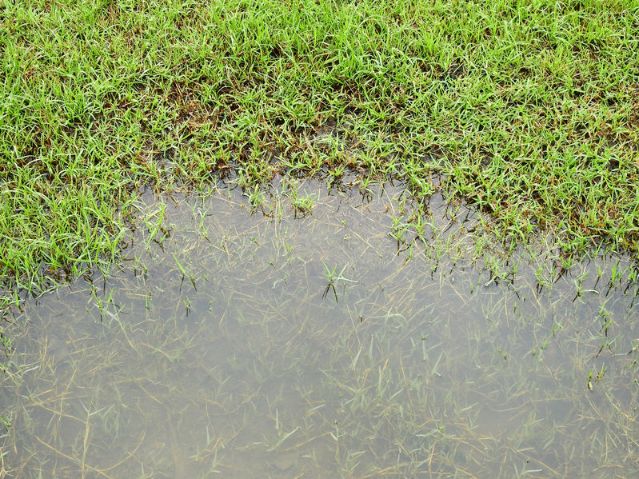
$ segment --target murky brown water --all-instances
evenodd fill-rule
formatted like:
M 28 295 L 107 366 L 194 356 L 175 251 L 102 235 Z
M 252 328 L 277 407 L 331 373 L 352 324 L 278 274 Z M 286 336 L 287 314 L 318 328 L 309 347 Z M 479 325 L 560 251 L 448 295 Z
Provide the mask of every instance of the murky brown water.
M 295 219 L 285 200 L 268 203 L 275 219 L 251 213 L 239 193 L 226 191 L 204 200 L 192 198 L 168 203 L 165 224 L 170 225 L 170 238 L 151 242 L 148 230 L 136 232 L 122 269 L 106 280 L 81 281 L 27 304 L 14 325 L 16 351 L 2 385 L 0 399 L 13 424 L 1 438 L 5 476 L 20 478 L 299 478 L 458 477 L 497 478 L 532 477 L 636 477 L 639 473 L 639 330 L 634 287 L 606 287 L 612 260 L 579 265 L 551 288 L 538 289 L 534 268 L 523 263 L 512 282 L 492 282 L 487 272 L 450 260 L 439 247 L 419 247 L 397 254 L 397 243 L 388 235 L 397 203 L 391 190 L 377 192 L 369 203 L 343 194 L 328 195 L 313 182 L 306 187 L 318 202 L 311 215 Z M 445 208 L 435 203 L 434 223 L 446 225 Z M 146 213 L 159 210 L 152 203 Z

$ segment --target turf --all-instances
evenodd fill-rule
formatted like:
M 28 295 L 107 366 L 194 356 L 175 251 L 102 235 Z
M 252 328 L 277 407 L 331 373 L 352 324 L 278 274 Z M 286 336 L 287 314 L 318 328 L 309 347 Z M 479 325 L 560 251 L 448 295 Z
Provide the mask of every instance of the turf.
M 1 1 L 0 5 L 0 271 L 7 292 L 41 289 L 48 279 L 77 274 L 90 267 L 111 262 L 120 247 L 134 196 L 144 184 L 163 190 L 177 184 L 203 186 L 231 173 L 234 183 L 254 193 L 278 175 L 323 175 L 332 181 L 354 172 L 362 188 L 371 178 L 400 180 L 419 201 L 440 189 L 452 199 L 464 200 L 492 214 L 494 235 L 505 242 L 528 241 L 540 232 L 553 234 L 565 255 L 584 254 L 598 247 L 638 254 L 639 248 L 639 1 L 328 1 L 324 0 L 114 1 Z

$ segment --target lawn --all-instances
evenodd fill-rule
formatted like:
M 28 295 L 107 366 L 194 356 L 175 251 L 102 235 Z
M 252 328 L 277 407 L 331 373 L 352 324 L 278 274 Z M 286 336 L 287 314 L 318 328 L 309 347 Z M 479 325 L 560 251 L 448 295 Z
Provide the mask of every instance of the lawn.
M 266 188 L 277 175 L 321 176 L 332 182 L 354 177 L 359 188 L 366 188 L 370 181 L 397 180 L 423 204 L 439 189 L 452 201 L 465 201 L 490 214 L 489 232 L 506 245 L 528 242 L 541 233 L 552 235 L 561 254 L 573 258 L 601 249 L 639 254 L 639 1 L 571 1 L 281 0 L 18 1 L 0 0 L 0 278 L 6 295 L 40 290 L 49 283 L 113 261 L 118 255 L 140 188 L 204 187 L 223 178 L 251 193 Z

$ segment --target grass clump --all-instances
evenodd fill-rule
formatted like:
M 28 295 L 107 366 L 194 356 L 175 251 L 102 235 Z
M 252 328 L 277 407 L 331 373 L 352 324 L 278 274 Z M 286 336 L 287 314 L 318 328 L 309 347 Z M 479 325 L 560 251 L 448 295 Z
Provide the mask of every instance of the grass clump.
M 553 232 L 566 255 L 580 254 L 602 243 L 613 250 L 639 251 L 638 143 L 639 139 L 639 5 L 634 1 L 466 1 L 462 2 L 295 0 L 285 1 L 222 0 L 214 3 L 177 0 L 137 2 L 97 0 L 42 2 L 4 2 L 0 7 L 0 269 L 7 291 L 42 289 L 47 278 L 78 274 L 87 267 L 110 261 L 117 250 L 134 194 L 142 184 L 164 189 L 176 184 L 203 185 L 233 171 L 235 183 L 252 191 L 279 174 L 298 176 L 325 174 L 332 180 L 354 170 L 363 182 L 372 177 L 401 179 L 416 198 L 426 200 L 437 188 L 492 213 L 494 234 L 506 242 L 525 240 L 540 230 Z

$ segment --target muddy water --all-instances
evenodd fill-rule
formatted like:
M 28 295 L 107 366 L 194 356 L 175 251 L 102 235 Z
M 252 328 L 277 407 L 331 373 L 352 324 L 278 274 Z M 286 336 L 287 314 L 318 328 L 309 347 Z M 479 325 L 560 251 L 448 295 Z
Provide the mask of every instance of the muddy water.
M 578 265 L 551 287 L 538 288 L 536 267 L 522 263 L 511 281 L 493 281 L 487 271 L 449 258 L 441 249 L 445 239 L 399 252 L 397 242 L 388 235 L 398 203 L 394 190 L 378 190 L 368 202 L 353 194 L 328 194 L 316 184 L 306 185 L 317 204 L 309 216 L 295 218 L 285 198 L 268 202 L 269 216 L 251 212 L 238 192 L 224 191 L 204 199 L 166 200 L 164 233 L 152 225 L 161 215 L 157 201 L 147 196 L 147 226 L 134 233 L 121 268 L 106 279 L 81 280 L 26 305 L 12 326 L 16 349 L 3 380 L 0 398 L 11 423 L 2 438 L 4 476 L 20 478 L 203 478 L 552 477 L 636 477 L 639 473 L 639 364 L 639 331 L 634 286 L 607 287 L 614 258 Z M 432 223 L 453 224 L 445 207 L 434 201 Z M 463 224 L 452 227 L 464 237 Z

